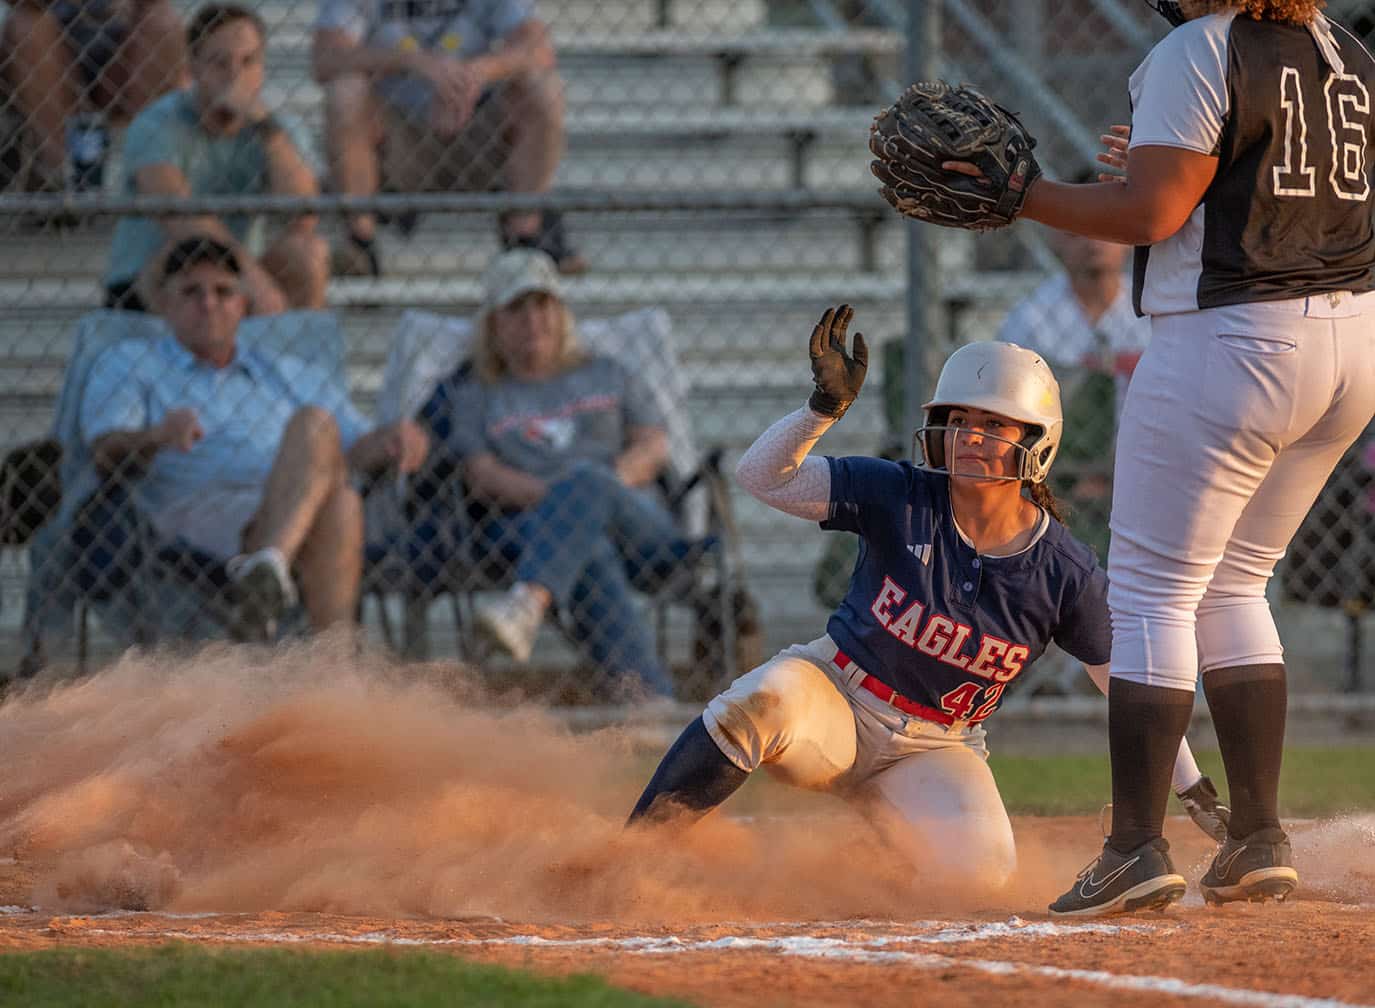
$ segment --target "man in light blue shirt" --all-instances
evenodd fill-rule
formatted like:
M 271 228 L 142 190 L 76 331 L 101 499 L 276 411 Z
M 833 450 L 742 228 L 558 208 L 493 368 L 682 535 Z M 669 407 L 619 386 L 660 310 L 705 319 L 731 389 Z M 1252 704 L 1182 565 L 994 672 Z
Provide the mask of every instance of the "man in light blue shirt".
M 1032 349 L 1052 364 L 1068 400 L 1087 374 L 1111 378 L 1112 400 L 1105 404 L 1110 412 L 1098 419 L 1098 428 L 1109 427 L 1119 411 L 1132 373 L 1150 339 L 1150 322 L 1135 314 L 1126 269 L 1130 246 L 1091 239 L 1054 230 L 1048 240 L 1065 269 L 1041 283 L 1034 291 L 1010 310 L 996 337 Z M 1089 168 L 1071 178 L 1076 185 L 1098 182 L 1097 170 Z
M 237 345 L 236 333 L 245 311 L 240 265 L 232 249 L 213 241 L 192 238 L 175 245 L 166 256 L 161 295 L 172 334 L 157 341 L 128 340 L 110 347 L 94 362 L 80 405 L 80 432 L 100 470 L 131 479 L 136 502 L 164 541 L 183 542 L 227 563 L 240 589 L 238 636 L 266 640 L 283 610 L 295 599 L 296 581 L 314 629 L 353 619 L 361 576 L 363 537 L 361 500 L 349 481 L 349 468 L 371 473 L 390 465 L 407 474 L 421 466 L 429 447 L 425 434 L 410 419 L 373 430 L 326 370 L 290 355 L 273 357 Z
M 149 106 L 130 124 L 124 144 L 125 190 L 128 195 L 219 196 L 270 194 L 312 196 L 319 193 L 307 133 L 298 119 L 279 113 L 270 113 L 263 102 L 265 27 L 255 12 L 235 5 L 209 4 L 195 13 L 187 30 L 193 88 L 169 93 Z M 232 248 L 241 267 L 243 284 L 253 314 L 270 314 L 292 308 L 323 308 L 328 274 L 328 248 L 309 214 L 287 221 L 279 237 L 269 244 L 264 217 L 232 215 L 220 217 L 121 218 L 115 228 L 106 280 L 108 306 L 142 311 L 150 307 L 160 250 L 191 234 L 211 237 Z
M 1056 492 L 1071 502 L 1071 527 L 1076 534 L 1106 558 L 1109 540 L 1107 519 L 1111 501 L 1111 477 L 1103 467 L 1112 460 L 1116 423 L 1133 372 L 1150 339 L 1150 319 L 1136 316 L 1125 266 L 1131 247 L 1053 231 L 1049 240 L 1065 271 L 1049 278 L 1009 311 L 996 337 L 1032 349 L 1051 363 L 1061 384 L 1065 419 L 1065 435 L 1058 458 Z M 1096 182 L 1097 172 L 1089 170 L 1072 179 L 1077 183 Z

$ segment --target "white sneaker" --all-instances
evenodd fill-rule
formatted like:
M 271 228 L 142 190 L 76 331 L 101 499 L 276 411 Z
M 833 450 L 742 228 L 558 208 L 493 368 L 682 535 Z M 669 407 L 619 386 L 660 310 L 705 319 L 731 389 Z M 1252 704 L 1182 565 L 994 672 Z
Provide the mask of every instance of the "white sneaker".
M 286 561 L 280 550 L 272 547 L 249 554 L 237 556 L 226 562 L 226 570 L 233 583 L 233 597 L 236 603 L 235 612 L 229 625 L 230 634 L 239 641 L 265 643 L 276 639 L 280 617 L 296 602 L 296 592 Z
M 268 547 L 251 553 L 236 555 L 225 562 L 225 570 L 231 580 L 237 582 L 243 580 L 253 569 L 266 564 L 273 572 L 281 589 L 287 606 L 295 605 L 297 601 L 296 587 L 284 554 L 277 547 Z
M 476 627 L 479 633 L 523 664 L 528 662 L 533 651 L 534 641 L 545 615 L 546 604 L 532 586 L 525 583 L 516 583 L 499 601 L 479 606 L 475 615 Z

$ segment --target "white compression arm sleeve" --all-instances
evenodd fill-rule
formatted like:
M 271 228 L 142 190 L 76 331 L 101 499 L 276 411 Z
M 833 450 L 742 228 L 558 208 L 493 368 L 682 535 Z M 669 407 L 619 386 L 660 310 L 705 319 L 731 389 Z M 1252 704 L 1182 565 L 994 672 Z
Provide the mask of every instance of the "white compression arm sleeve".
M 1186 738 L 1181 740 L 1172 774 L 1172 786 L 1176 793 L 1180 792 L 1194 785 L 1203 776 Z M 1094 683 L 1102 693 L 1107 694 L 1109 685 L 1109 664 L 1101 665 L 1086 665 L 1085 669 Z
M 835 421 L 804 407 L 777 421 L 761 434 L 740 459 L 736 469 L 737 482 L 754 497 L 776 509 L 810 521 L 821 521 L 830 516 L 830 469 L 825 459 L 807 457 L 810 450 Z

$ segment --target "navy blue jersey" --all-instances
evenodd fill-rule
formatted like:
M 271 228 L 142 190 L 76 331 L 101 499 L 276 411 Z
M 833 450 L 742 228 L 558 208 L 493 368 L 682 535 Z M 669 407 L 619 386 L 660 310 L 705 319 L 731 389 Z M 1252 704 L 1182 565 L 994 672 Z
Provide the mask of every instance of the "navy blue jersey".
M 828 458 L 831 477 L 831 513 L 822 528 L 855 532 L 861 537 L 859 554 L 847 595 L 828 623 L 828 634 L 857 665 L 908 698 L 961 719 L 980 722 L 998 707 L 1008 686 L 1053 642 L 1086 664 L 1106 664 L 1110 655 L 1111 631 L 1106 600 L 1107 580 L 1091 551 L 1053 518 L 1036 544 L 1011 557 L 980 556 L 956 529 L 945 474 L 869 457 Z

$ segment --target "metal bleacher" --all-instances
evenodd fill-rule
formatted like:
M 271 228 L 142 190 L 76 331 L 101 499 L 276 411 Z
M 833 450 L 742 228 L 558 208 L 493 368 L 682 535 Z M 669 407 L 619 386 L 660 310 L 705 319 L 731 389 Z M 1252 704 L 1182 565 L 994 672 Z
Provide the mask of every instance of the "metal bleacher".
M 568 149 L 556 182 L 559 189 L 787 191 L 803 187 L 871 193 L 865 137 L 874 109 L 834 106 L 828 60 L 839 53 L 895 53 L 901 41 L 893 32 L 841 32 L 769 27 L 763 1 L 563 0 L 540 5 L 554 32 L 568 95 Z M 871 340 L 889 339 L 905 331 L 905 229 L 875 196 L 871 209 L 570 212 L 569 231 L 591 260 L 591 272 L 568 282 L 568 297 L 578 315 L 595 317 L 646 304 L 664 305 L 672 316 L 679 354 L 688 373 L 699 442 L 726 446 L 726 465 L 772 420 L 801 402 L 809 378 L 800 350 L 816 317 L 827 304 L 849 300 Z M 66 232 L 31 235 L 6 228 L 0 247 L 0 421 L 15 442 L 45 432 L 77 316 L 97 303 L 111 226 L 106 218 Z M 351 374 L 357 399 L 366 409 L 376 394 L 393 324 L 406 306 L 464 314 L 477 307 L 479 272 L 497 245 L 490 214 L 427 214 L 409 239 L 383 231 L 384 279 L 334 279 L 329 295 L 349 334 Z M 821 630 L 824 618 L 807 588 L 822 536 L 743 498 L 738 504 L 748 581 L 760 596 L 771 648 Z M 311 3 L 271 0 L 260 9 L 270 28 L 268 101 L 304 117 L 319 138 L 321 90 L 309 77 Z M 872 452 L 883 433 L 877 394 L 862 402 L 822 447 L 830 453 Z M 1030 285 L 1031 276 L 1006 277 L 995 290 L 965 268 L 945 273 L 971 277 L 945 295 L 1006 305 Z M 20 608 L 24 563 L 10 555 L 0 570 L 4 630 L 14 631 Z M 945 265 L 966 265 L 972 252 L 964 235 L 951 235 L 940 250 Z

